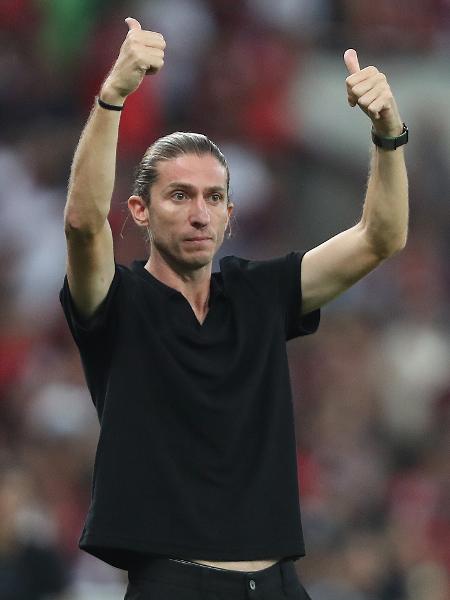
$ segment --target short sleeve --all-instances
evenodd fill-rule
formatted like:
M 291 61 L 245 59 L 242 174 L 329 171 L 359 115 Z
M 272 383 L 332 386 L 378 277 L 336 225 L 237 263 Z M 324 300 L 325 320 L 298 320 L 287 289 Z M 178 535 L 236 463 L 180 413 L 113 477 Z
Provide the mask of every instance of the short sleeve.
M 312 334 L 317 331 L 320 321 L 320 308 L 303 316 L 302 311 L 301 270 L 302 259 L 304 255 L 297 252 L 292 252 L 285 257 L 284 268 L 282 272 L 282 282 L 280 290 L 282 297 L 282 301 L 286 308 L 286 339 L 289 340 L 298 337 Z
M 117 313 L 117 293 L 121 279 L 121 273 L 120 266 L 116 265 L 114 276 L 107 294 L 105 298 L 91 317 L 87 319 L 83 318 L 78 312 L 74 304 L 70 291 L 67 276 L 65 276 L 62 288 L 59 295 L 60 301 L 70 330 L 74 339 L 79 347 L 84 342 L 92 342 L 94 338 L 104 334 L 110 327 L 114 320 Z
M 286 341 L 301 336 L 313 334 L 318 328 L 320 320 L 320 309 L 317 310 L 302 316 L 301 265 L 304 254 L 292 252 L 287 255 L 266 260 L 259 261 L 242 259 L 231 256 L 221 260 L 221 269 L 225 276 L 226 282 L 229 286 L 234 281 L 239 282 L 243 281 L 250 286 L 255 293 L 260 297 L 260 301 L 270 310 L 277 310 L 284 321 Z

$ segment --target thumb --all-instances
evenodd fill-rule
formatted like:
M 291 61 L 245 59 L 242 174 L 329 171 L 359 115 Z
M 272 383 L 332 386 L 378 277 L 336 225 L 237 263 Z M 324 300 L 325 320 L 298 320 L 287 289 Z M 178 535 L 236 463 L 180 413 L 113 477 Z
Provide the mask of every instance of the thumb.
M 131 17 L 129 17 L 125 19 L 125 21 L 129 27 L 129 31 L 134 30 L 140 30 L 142 29 L 140 23 L 135 19 Z
M 360 67 L 356 50 L 352 49 L 347 49 L 343 56 L 345 64 L 347 68 L 350 75 L 360 71 Z

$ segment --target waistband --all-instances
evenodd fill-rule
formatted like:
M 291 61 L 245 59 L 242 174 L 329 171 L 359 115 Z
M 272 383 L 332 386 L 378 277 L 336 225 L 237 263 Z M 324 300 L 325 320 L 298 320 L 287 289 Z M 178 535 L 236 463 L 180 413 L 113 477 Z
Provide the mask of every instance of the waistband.
M 199 590 L 203 589 L 210 590 L 224 589 L 237 592 L 244 589 L 254 590 L 260 588 L 280 587 L 285 590 L 296 581 L 298 581 L 293 559 L 283 559 L 270 567 L 257 571 L 238 571 L 215 568 L 192 562 L 171 559 L 167 557 L 156 558 L 150 557 L 132 566 L 128 573 L 130 582 L 154 581 L 175 584 Z

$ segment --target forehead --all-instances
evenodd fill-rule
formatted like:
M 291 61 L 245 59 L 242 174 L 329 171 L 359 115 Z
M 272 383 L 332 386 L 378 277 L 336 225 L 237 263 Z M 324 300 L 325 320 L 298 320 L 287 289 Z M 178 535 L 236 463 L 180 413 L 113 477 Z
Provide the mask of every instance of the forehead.
M 200 188 L 207 187 L 226 187 L 227 179 L 226 169 L 213 155 L 209 154 L 202 155 L 190 154 L 184 154 L 172 159 L 161 161 L 157 164 L 158 174 L 158 178 L 156 183 L 159 187 L 163 188 L 169 185 L 173 182 L 183 182 Z

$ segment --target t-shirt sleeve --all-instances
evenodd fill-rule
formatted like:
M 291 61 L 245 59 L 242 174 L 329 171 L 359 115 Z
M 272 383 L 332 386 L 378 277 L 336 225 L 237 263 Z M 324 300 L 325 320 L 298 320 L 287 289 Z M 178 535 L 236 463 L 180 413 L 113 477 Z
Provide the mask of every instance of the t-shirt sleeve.
M 315 333 L 318 328 L 320 321 L 320 309 L 315 310 L 307 314 L 302 314 L 301 268 L 302 260 L 304 255 L 297 252 L 292 252 L 285 257 L 283 267 L 281 271 L 281 282 L 280 291 L 281 299 L 286 311 L 286 339 L 289 340 L 301 336 L 309 335 Z
M 101 336 L 107 331 L 111 331 L 117 312 L 117 293 L 121 279 L 121 273 L 120 266 L 116 265 L 114 276 L 107 294 L 105 298 L 96 310 L 93 315 L 86 319 L 80 315 L 75 306 L 70 290 L 66 274 L 62 288 L 59 295 L 60 301 L 70 330 L 74 339 L 78 346 L 83 345 L 84 342 L 91 342 L 97 337 Z
M 316 310 L 308 314 L 302 315 L 301 269 L 301 265 L 304 254 L 292 252 L 284 256 L 267 260 L 259 261 L 231 258 L 231 264 L 239 266 L 246 282 L 250 284 L 269 310 L 277 310 L 284 319 L 286 340 L 312 334 L 317 330 L 320 320 L 320 309 Z

